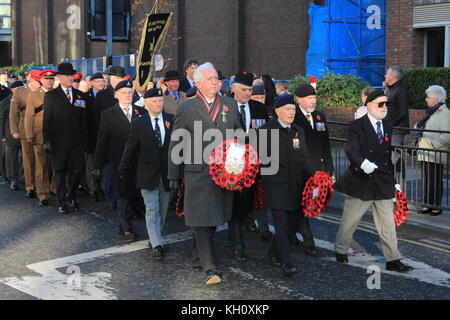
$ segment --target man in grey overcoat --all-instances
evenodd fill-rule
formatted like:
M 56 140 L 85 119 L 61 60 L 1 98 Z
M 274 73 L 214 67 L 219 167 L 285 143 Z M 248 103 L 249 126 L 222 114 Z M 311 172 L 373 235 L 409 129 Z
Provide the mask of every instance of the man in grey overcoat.
M 213 239 L 217 226 L 221 226 L 231 218 L 233 198 L 233 192 L 223 189 L 214 183 L 210 174 L 208 162 L 211 150 L 226 138 L 226 130 L 231 131 L 241 128 L 241 123 L 236 102 L 231 98 L 218 95 L 219 88 L 217 71 L 211 63 L 205 63 L 197 68 L 194 74 L 194 79 L 198 89 L 197 94 L 193 99 L 184 102 L 179 106 L 176 116 L 169 152 L 169 164 L 168 173 L 171 190 L 178 190 L 180 186 L 180 180 L 184 178 L 184 201 L 185 223 L 192 228 L 194 236 L 193 249 L 193 269 L 197 271 L 204 270 L 207 276 L 206 285 L 212 285 L 221 283 L 221 276 L 217 269 Z M 218 135 L 212 145 L 208 138 L 203 139 L 205 132 L 211 133 L 211 128 Z

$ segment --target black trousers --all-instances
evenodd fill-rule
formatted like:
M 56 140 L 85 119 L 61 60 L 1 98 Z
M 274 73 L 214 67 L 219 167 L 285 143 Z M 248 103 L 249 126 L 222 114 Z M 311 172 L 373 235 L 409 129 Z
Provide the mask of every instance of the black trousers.
M 192 257 L 193 261 L 200 259 L 201 265 L 205 272 L 211 271 L 215 271 L 217 268 L 217 262 L 213 239 L 216 231 L 216 227 L 191 227 L 194 236 L 192 252 Z
M 443 173 L 443 169 L 444 165 L 442 164 L 430 162 L 421 162 L 422 174 L 422 186 L 423 202 L 432 206 L 440 206 L 442 198 L 443 192 L 443 179 L 442 181 Z
M 232 218 L 228 223 L 230 240 L 231 240 L 233 250 L 244 249 L 245 245 L 244 243 L 243 228 L 244 222 L 248 219 L 252 204 L 252 199 L 251 194 L 246 192 L 242 193 L 238 191 L 234 193 L 233 203 Z
M 20 154 L 21 146 L 8 146 L 7 144 L 5 152 L 6 167 L 7 177 L 9 181 L 19 182 L 23 182 L 23 169 L 22 160 Z
M 7 180 L 6 161 L 6 141 L 0 141 L 0 174 L 4 180 Z
M 297 214 L 297 211 L 288 211 L 276 210 L 272 209 L 272 214 L 275 231 L 275 236 L 272 242 L 270 253 L 278 258 L 278 261 L 282 263 L 282 264 L 290 262 L 289 245 L 288 234 L 288 227 L 289 221 L 292 221 L 293 215 Z
M 129 232 L 133 230 L 132 225 L 132 220 L 134 216 L 138 213 L 145 213 L 145 205 L 144 201 L 142 197 L 134 197 L 126 198 L 122 197 L 117 199 L 117 210 L 120 224 L 120 228 L 125 232 Z
M 64 206 L 66 203 L 66 201 L 76 200 L 76 191 L 83 173 L 82 169 L 79 170 L 61 171 L 54 172 L 54 178 L 56 186 L 56 194 L 59 207 L 60 206 Z M 67 176 L 67 190 L 66 187 L 66 174 Z M 67 192 L 67 198 L 65 197 Z
M 288 233 L 290 238 L 296 237 L 297 230 L 302 236 L 304 241 L 303 244 L 304 249 L 311 249 L 315 247 L 314 239 L 310 225 L 309 220 L 303 213 L 301 207 L 300 210 L 294 211 L 296 213 L 290 216 L 289 227 Z

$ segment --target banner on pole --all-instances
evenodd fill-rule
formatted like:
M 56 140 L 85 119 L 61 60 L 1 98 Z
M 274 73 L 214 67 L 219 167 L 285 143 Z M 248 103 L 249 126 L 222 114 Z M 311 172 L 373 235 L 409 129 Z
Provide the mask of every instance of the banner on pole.
M 159 13 L 157 14 L 152 14 L 148 15 L 144 25 L 140 46 L 138 58 L 136 65 L 136 76 L 141 90 L 145 90 L 154 70 L 153 60 L 153 56 L 159 52 L 165 37 L 173 14 L 171 13 Z

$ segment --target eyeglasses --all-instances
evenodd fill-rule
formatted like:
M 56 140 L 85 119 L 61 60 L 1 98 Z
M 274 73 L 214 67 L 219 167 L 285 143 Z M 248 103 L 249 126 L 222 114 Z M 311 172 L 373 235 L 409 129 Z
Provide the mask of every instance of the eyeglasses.
M 384 102 L 380 102 L 376 103 L 378 107 L 379 108 L 383 108 L 384 106 L 389 107 L 389 102 L 387 101 L 382 101 Z

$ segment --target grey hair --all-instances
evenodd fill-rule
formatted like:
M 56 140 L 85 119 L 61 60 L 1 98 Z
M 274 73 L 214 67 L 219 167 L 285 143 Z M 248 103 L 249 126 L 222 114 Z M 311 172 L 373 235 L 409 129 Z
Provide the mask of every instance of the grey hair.
M 402 80 L 403 76 L 403 71 L 401 67 L 399 66 L 397 66 L 393 65 L 395 66 L 390 66 L 388 69 L 398 80 Z
M 437 85 L 432 85 L 426 90 L 426 94 L 430 93 L 430 94 L 433 98 L 438 100 L 440 102 L 445 102 L 447 98 L 446 90 L 441 86 Z
M 201 71 L 209 69 L 211 69 L 215 71 L 217 74 L 217 71 L 213 64 L 211 62 L 207 62 L 197 67 L 193 74 L 193 78 L 194 82 L 200 82 L 204 80 Z

